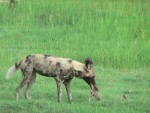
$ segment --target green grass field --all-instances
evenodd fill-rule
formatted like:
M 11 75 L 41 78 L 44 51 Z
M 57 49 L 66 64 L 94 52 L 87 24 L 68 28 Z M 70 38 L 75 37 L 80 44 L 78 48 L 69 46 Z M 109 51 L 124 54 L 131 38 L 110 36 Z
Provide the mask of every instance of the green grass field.
M 149 0 L 75 0 L 77 1 L 69 0 L 37 0 L 39 1 L 31 0 L 20 0 L 20 2 L 16 2 L 11 8 L 8 3 L 0 3 L 0 113 L 43 113 L 62 113 L 60 112 L 69 113 L 108 113 L 112 112 L 127 113 L 149 113 L 150 111 L 149 105 L 150 93 L 150 6 Z M 57 104 L 57 95 L 55 81 L 51 78 L 46 78 L 38 75 L 36 81 L 31 89 L 30 94 L 32 99 L 28 101 L 23 98 L 23 89 L 20 94 L 20 99 L 17 103 L 15 99 L 15 90 L 21 79 L 21 73 L 19 72 L 15 73 L 13 77 L 9 80 L 5 80 L 5 76 L 7 69 L 17 61 L 29 54 L 37 54 L 35 53 L 48 54 L 55 56 L 68 57 L 83 62 L 86 57 L 90 57 L 93 59 L 95 68 L 97 84 L 99 88 L 99 93 L 102 97 L 102 101 L 97 101 L 93 98 L 91 102 L 88 102 L 88 98 L 90 93 L 88 85 L 84 81 L 75 78 L 72 82 L 72 91 L 74 103 L 70 105 L 68 104 L 65 89 L 63 86 L 63 99 L 61 104 Z M 127 98 L 123 98 L 124 94 Z

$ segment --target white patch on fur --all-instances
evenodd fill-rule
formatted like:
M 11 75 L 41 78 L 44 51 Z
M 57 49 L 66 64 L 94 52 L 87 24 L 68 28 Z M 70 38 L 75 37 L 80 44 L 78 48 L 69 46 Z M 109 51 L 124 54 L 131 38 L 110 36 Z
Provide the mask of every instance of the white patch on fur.
M 16 68 L 14 64 L 13 66 L 11 66 L 8 70 L 6 75 L 6 79 L 9 79 L 12 75 L 17 69 Z

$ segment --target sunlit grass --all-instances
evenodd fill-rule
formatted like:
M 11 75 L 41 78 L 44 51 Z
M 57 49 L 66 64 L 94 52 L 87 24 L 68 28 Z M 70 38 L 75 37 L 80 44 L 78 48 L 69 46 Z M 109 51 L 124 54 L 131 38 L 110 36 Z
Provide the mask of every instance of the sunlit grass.
M 97 113 L 101 112 L 106 113 L 110 112 L 133 113 L 146 113 L 150 112 L 149 105 L 149 96 L 150 92 L 149 88 L 150 76 L 149 72 L 150 60 L 150 29 L 149 25 L 150 9 L 148 0 L 90 0 L 78 0 L 74 1 L 68 0 L 49 0 L 45 1 L 41 0 L 36 1 L 34 0 L 20 0 L 20 4 L 18 1 L 12 8 L 7 4 L 0 4 L 0 76 L 0 112 L 5 113 L 14 113 L 39 112 L 44 113 L 51 112 L 58 113 L 62 112 L 69 113 Z M 7 69 L 13 64 L 29 54 L 33 54 L 36 53 L 49 54 L 54 56 L 67 57 L 83 62 L 86 57 L 90 57 L 93 59 L 96 73 L 96 78 L 97 84 L 100 90 L 100 95 L 102 96 L 102 100 L 98 102 L 94 99 L 88 103 L 88 99 L 90 91 L 88 85 L 81 80 L 74 79 L 72 83 L 72 90 L 74 103 L 71 105 L 68 104 L 65 89 L 63 86 L 63 99 L 61 104 L 57 104 L 57 97 L 55 81 L 50 78 L 46 78 L 38 76 L 36 81 L 31 90 L 30 94 L 33 98 L 29 101 L 26 101 L 23 96 L 23 89 L 20 94 L 20 101 L 16 102 L 15 99 L 15 89 L 21 80 L 21 76 L 20 72 L 14 74 L 14 77 L 8 81 L 4 80 Z M 127 96 L 127 100 L 123 98 L 123 95 Z

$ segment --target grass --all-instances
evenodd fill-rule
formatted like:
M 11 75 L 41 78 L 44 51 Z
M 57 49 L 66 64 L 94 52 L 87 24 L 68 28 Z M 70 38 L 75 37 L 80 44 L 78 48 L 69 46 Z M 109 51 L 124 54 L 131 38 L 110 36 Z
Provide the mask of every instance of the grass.
M 0 49 L 5 49 L 13 56 L 17 53 L 18 59 L 28 54 L 33 53 L 47 53 L 58 56 L 69 57 L 82 61 L 87 56 L 92 57 L 96 63 L 96 65 L 101 65 L 109 67 L 122 68 L 134 68 L 145 67 L 150 66 L 149 59 L 150 40 L 149 35 L 150 37 L 149 17 L 150 17 L 148 1 L 144 0 L 130 1 L 107 0 L 104 2 L 101 0 L 97 1 L 89 0 L 82 0 L 84 1 L 77 0 L 74 2 L 69 0 L 65 1 L 47 1 L 39 0 L 37 3 L 33 0 L 28 1 L 21 1 L 20 4 L 16 2 L 15 6 L 10 8 L 7 4 L 1 4 L 0 16 L 1 14 L 0 23 L 1 23 L 0 30 L 1 35 L 0 36 L 1 40 L 0 45 L 3 47 Z M 13 49 L 14 53 L 11 53 Z M 2 54 L 6 54 L 3 51 Z
M 45 1 L 41 0 L 36 1 L 32 0 L 28 1 L 23 0 L 19 3 L 17 2 L 11 7 L 5 3 L 0 3 L 0 81 L 0 112 L 5 113 L 13 113 L 40 112 L 44 113 L 51 112 L 84 112 L 88 113 L 111 112 L 146 113 L 150 112 L 149 106 L 150 82 L 150 76 L 149 72 L 150 62 L 150 30 L 149 23 L 150 13 L 149 0 L 81 0 L 72 1 L 70 0 L 49 0 Z M 88 102 L 89 92 L 88 86 L 82 80 L 74 79 L 72 83 L 72 90 L 74 102 L 72 105 L 68 105 L 65 89 L 63 92 L 63 99 L 61 104 L 57 104 L 56 87 L 54 80 L 38 76 L 36 81 L 32 88 L 30 95 L 32 96 L 32 100 L 28 101 L 25 100 L 21 92 L 20 97 L 20 101 L 16 102 L 14 94 L 17 86 L 21 78 L 18 71 L 11 80 L 7 81 L 4 79 L 7 69 L 13 64 L 29 54 L 33 54 L 35 53 L 50 54 L 55 56 L 68 57 L 83 62 L 86 57 L 90 57 L 93 59 L 96 73 L 96 80 L 102 96 L 102 100 L 98 102 L 93 99 L 91 102 Z M 127 96 L 127 99 L 123 99 L 123 95 Z
M 99 85 L 100 92 L 99 92 L 102 97 L 102 101 L 97 101 L 93 98 L 90 103 L 89 101 L 88 103 L 89 92 L 90 94 L 89 88 L 83 80 L 75 79 L 72 82 L 72 90 L 74 103 L 71 104 L 71 105 L 67 102 L 67 98 L 64 86 L 63 89 L 63 96 L 62 103 L 57 103 L 57 95 L 55 82 L 53 79 L 49 79 L 45 77 L 39 76 L 38 75 L 35 83 L 31 89 L 30 94 L 32 98 L 32 99 L 28 101 L 24 98 L 23 94 L 23 90 L 21 90 L 20 95 L 20 100 L 17 102 L 15 99 L 15 89 L 17 86 L 21 78 L 20 76 L 20 72 L 16 73 L 12 79 L 8 81 L 2 79 L 0 85 L 0 90 L 2 91 L 0 94 L 0 108 L 2 113 L 7 113 L 9 112 L 14 113 L 18 112 L 19 113 L 34 112 L 45 113 L 49 112 L 54 113 L 58 113 L 62 112 L 69 113 L 69 112 L 76 113 L 76 112 L 83 113 L 90 113 L 109 112 L 116 113 L 114 112 L 124 113 L 128 112 L 129 113 L 146 113 L 150 112 L 149 103 L 149 96 L 150 92 L 149 87 L 150 87 L 149 70 L 137 69 L 139 70 L 124 70 L 106 69 L 95 67 L 97 74 L 96 79 L 98 87 Z M 124 94 L 127 98 L 125 100 L 123 97 Z

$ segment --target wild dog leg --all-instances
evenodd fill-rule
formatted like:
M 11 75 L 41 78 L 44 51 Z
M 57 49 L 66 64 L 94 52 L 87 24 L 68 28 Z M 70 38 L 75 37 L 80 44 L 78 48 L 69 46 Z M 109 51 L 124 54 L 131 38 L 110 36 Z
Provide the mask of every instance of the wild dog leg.
M 91 89 L 91 98 L 93 96 L 98 100 L 100 100 L 100 98 L 97 92 L 98 90 L 98 88 L 94 85 L 92 84 L 90 85 Z
M 65 79 L 64 84 L 66 88 L 68 98 L 68 102 L 71 103 L 72 101 L 72 96 L 71 92 L 70 85 L 71 80 L 66 80 Z
M 16 89 L 16 100 L 20 99 L 19 98 L 19 92 L 22 87 L 26 84 L 27 79 L 28 78 L 24 76 L 23 80 L 21 82 L 17 88 Z
M 58 99 L 59 104 L 60 103 L 62 98 L 62 91 L 61 87 L 62 83 L 61 85 L 61 80 L 55 79 L 56 80 L 57 88 L 57 92 L 58 98 L 57 96 Z
M 31 87 L 35 80 L 36 76 L 36 72 L 33 72 L 31 76 L 29 81 L 27 82 L 27 86 L 25 91 L 24 94 L 24 95 L 26 99 L 30 99 L 29 95 L 28 94 Z

